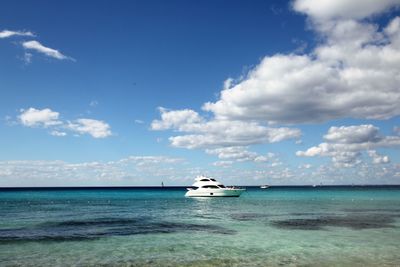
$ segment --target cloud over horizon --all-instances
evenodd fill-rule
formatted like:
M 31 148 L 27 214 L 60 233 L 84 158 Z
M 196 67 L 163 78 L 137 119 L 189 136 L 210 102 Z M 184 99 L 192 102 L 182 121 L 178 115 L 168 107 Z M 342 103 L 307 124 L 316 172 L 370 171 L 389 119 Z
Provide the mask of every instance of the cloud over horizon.
M 335 165 L 341 167 L 352 167 L 356 164 L 361 163 L 360 158 L 362 152 L 366 152 L 371 158 L 373 163 L 377 164 L 390 162 L 389 156 L 382 156 L 377 153 L 375 149 L 382 148 L 400 148 L 400 136 L 382 136 L 379 132 L 379 128 L 372 125 L 359 125 L 354 126 L 330 127 L 327 134 L 323 136 L 326 142 L 310 148 L 305 151 L 297 151 L 295 155 L 305 157 L 313 157 L 317 156 L 326 157 L 330 157 Z
M 53 186 L 66 185 L 73 186 L 85 184 L 86 185 L 107 185 L 115 183 L 120 183 L 125 185 L 129 185 L 133 182 L 139 182 L 142 184 L 154 183 L 154 179 L 168 179 L 172 181 L 178 178 L 176 166 L 181 165 L 185 162 L 182 158 L 162 156 L 131 156 L 115 161 L 102 162 L 96 161 L 77 163 L 71 163 L 59 160 L 48 161 L 42 160 L 26 161 L 0 161 L 0 186 L 20 186 L 21 184 L 32 186 Z
M 227 160 L 219 161 L 212 163 L 217 168 L 209 169 L 199 168 L 182 158 L 166 156 L 130 156 L 118 160 L 105 162 L 97 161 L 74 163 L 58 160 L 19 160 L 0 161 L 0 186 L 10 187 L 15 186 L 95 186 L 120 185 L 124 186 L 141 185 L 160 185 L 162 181 L 167 185 L 190 185 L 196 175 L 203 174 L 219 178 L 219 180 L 227 184 L 258 185 L 268 180 L 269 184 L 275 185 L 296 184 L 314 184 L 322 181 L 326 184 L 340 184 L 363 183 L 387 184 L 400 183 L 400 164 L 391 164 L 382 169 L 379 164 L 370 165 L 366 164 L 359 164 L 351 169 L 339 169 L 323 165 L 315 167 L 305 163 L 296 170 L 283 165 L 275 168 L 257 169 L 245 169 L 232 167 L 232 162 Z

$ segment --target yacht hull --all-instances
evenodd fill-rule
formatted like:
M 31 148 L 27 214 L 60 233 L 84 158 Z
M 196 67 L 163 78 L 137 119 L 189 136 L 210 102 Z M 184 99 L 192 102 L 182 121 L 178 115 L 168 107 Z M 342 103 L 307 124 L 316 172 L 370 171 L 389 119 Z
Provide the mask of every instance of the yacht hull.
M 238 197 L 246 190 L 244 189 L 217 189 L 207 190 L 198 189 L 194 190 L 188 190 L 186 194 L 184 195 L 187 197 Z

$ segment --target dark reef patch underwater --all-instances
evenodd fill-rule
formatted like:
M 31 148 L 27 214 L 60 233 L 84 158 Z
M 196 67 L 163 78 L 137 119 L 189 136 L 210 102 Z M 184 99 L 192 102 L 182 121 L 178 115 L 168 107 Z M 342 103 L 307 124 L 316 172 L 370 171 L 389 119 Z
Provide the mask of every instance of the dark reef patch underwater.
M 288 229 L 313 230 L 321 230 L 326 228 L 324 227 L 345 227 L 350 228 L 354 230 L 369 229 L 378 228 L 392 228 L 396 227 L 393 224 L 395 221 L 393 216 L 383 215 L 378 216 L 372 215 L 363 215 L 359 216 L 355 215 L 348 215 L 344 216 L 330 216 L 314 218 L 296 218 L 284 220 L 271 221 L 272 225 L 279 228 Z
M 0 242 L 49 241 L 74 241 L 95 239 L 110 236 L 120 236 L 137 235 L 184 232 L 202 231 L 219 234 L 233 234 L 237 231 L 230 230 L 216 225 L 211 225 L 188 223 L 181 223 L 166 221 L 154 221 L 145 217 L 137 218 L 102 218 L 82 220 L 75 220 L 55 222 L 48 222 L 28 227 L 9 229 L 0 229 Z

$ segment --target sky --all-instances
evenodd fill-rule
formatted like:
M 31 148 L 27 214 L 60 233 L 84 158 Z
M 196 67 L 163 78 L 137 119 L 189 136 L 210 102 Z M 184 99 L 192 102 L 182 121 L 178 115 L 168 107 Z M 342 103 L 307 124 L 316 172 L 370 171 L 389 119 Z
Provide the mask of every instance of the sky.
M 151 185 L 190 185 L 197 174 L 210 175 L 229 185 L 400 184 L 400 0 L 376 0 L 208 1 L 42 1 L 5 0 L 0 11 L 0 186 L 128 186 Z

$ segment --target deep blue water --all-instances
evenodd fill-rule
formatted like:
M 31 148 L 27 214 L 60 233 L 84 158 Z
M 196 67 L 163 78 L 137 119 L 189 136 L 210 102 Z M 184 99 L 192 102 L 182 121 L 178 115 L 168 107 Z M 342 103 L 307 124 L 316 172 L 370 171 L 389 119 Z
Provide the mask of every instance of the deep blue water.
M 96 266 L 100 265 L 129 266 L 332 266 L 400 266 L 400 186 L 343 187 L 274 187 L 264 190 L 250 187 L 240 198 L 184 198 L 185 188 L 70 188 L 0 189 L 0 266 Z

